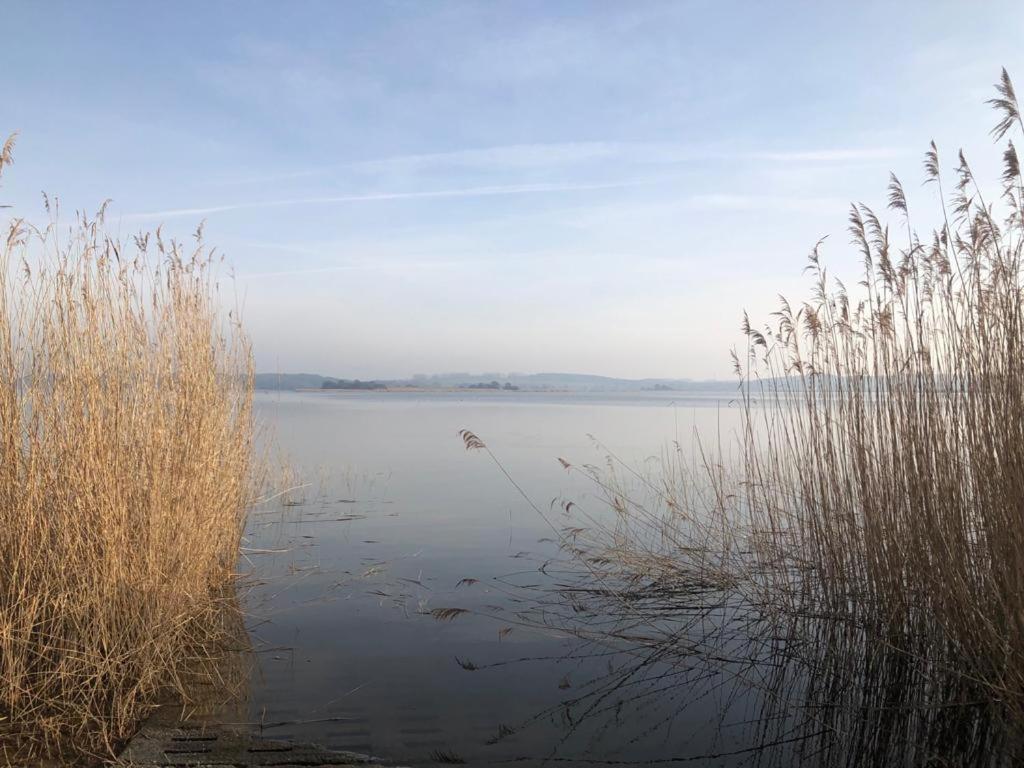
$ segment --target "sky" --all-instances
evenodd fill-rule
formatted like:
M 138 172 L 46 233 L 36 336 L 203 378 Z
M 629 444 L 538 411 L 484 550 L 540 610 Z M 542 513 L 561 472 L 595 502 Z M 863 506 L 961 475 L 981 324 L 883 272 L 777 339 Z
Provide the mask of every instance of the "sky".
M 883 208 L 890 169 L 905 182 L 913 211 L 935 210 L 935 186 L 922 187 L 922 155 L 933 138 L 950 172 L 962 146 L 979 174 L 997 180 L 999 152 L 987 134 L 995 118 L 985 103 L 1003 65 L 1024 84 L 1024 2 L 795 2 L 496 0 L 473 2 L 51 2 L 0 0 L 0 136 L 19 131 L 14 164 L 0 181 L 0 199 L 15 215 L 44 220 L 41 191 L 60 198 L 63 211 L 94 210 L 109 197 L 108 224 L 123 237 L 158 226 L 184 239 L 204 219 L 206 239 L 228 258 L 259 370 L 373 379 L 452 371 L 582 372 L 624 377 L 727 378 L 744 310 L 755 322 L 769 320 L 780 293 L 797 300 L 810 295 L 803 269 L 813 244 L 828 235 L 823 258 L 837 276 L 855 277 L 856 254 L 844 230 L 851 200 Z

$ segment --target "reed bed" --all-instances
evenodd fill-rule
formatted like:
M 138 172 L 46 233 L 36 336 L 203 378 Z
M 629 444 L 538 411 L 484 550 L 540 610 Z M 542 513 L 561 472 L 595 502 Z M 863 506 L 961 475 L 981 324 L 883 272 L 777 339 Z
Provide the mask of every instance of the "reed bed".
M 771 576 L 766 586 L 790 611 L 837 615 L 873 629 L 897 648 L 926 636 L 962 669 L 1024 716 L 1024 283 L 1021 261 L 1024 233 L 1024 185 L 1013 140 L 1005 142 L 999 199 L 989 201 L 962 151 L 951 183 L 944 178 L 934 142 L 925 155 L 925 182 L 936 186 L 940 226 L 919 239 L 901 183 L 891 176 L 887 204 L 897 219 L 892 232 L 869 207 L 852 206 L 849 231 L 864 264 L 857 296 L 829 279 L 816 248 L 809 261 L 814 280 L 813 298 L 796 306 L 783 300 L 774 325 L 759 331 L 745 322 L 750 354 L 735 361 L 744 381 L 746 445 L 742 502 L 751 528 L 757 535 L 760 571 Z M 1000 117 L 992 135 L 999 141 L 1024 128 L 1011 80 L 1004 70 L 992 103 Z
M 860 282 L 850 289 L 828 276 L 818 245 L 810 255 L 811 295 L 805 302 L 782 301 L 771 323 L 757 327 L 744 317 L 747 350 L 734 356 L 740 423 L 732 459 L 705 445 L 691 463 L 680 450 L 668 454 L 658 475 L 635 472 L 611 456 L 611 469 L 566 467 L 588 474 L 613 512 L 612 522 L 567 501 L 562 508 L 583 521 L 559 530 L 569 561 L 544 567 L 558 576 L 557 599 L 539 599 L 523 620 L 569 629 L 591 643 L 609 643 L 638 659 L 605 682 L 587 704 L 632 701 L 654 669 L 658 680 L 701 673 L 742 682 L 759 703 L 757 747 L 789 745 L 756 762 L 785 764 L 796 757 L 822 764 L 932 764 L 945 751 L 949 764 L 1007 765 L 1024 755 L 1024 272 L 1024 181 L 1013 140 L 1024 128 L 1011 78 L 1003 70 L 990 104 L 999 114 L 992 136 L 1001 144 L 1003 173 L 992 200 L 961 151 L 950 179 L 942 173 L 939 152 L 933 142 L 924 156 L 925 183 L 935 190 L 936 207 L 924 216 L 938 225 L 921 236 L 902 184 L 892 175 L 887 192 L 892 228 L 864 204 L 851 207 L 848 229 L 863 266 Z
M 251 353 L 235 313 L 224 314 L 219 306 L 216 263 L 198 231 L 193 245 L 164 241 L 159 231 L 121 243 L 107 234 L 102 210 L 96 217 L 77 216 L 73 226 L 58 225 L 56 209 L 46 202 L 53 223 L 41 230 L 16 217 L 8 222 L 0 248 L 0 761 L 21 766 L 43 758 L 85 763 L 110 757 L 157 701 L 175 698 L 188 704 L 203 687 L 225 688 L 221 663 L 240 626 L 233 585 L 245 512 L 254 492 Z M 11 160 L 10 141 L 0 160 L 0 172 Z

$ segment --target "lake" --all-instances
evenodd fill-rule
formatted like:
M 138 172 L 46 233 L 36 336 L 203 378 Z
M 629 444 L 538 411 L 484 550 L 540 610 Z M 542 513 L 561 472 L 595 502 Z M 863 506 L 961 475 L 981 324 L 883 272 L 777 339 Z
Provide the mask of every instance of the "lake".
M 556 627 L 526 626 L 514 618 L 558 576 L 537 570 L 547 559 L 559 557 L 551 528 L 560 525 L 560 500 L 572 500 L 596 518 L 609 513 L 591 483 L 558 462 L 603 465 L 611 453 L 624 465 L 654 472 L 663 453 L 678 444 L 681 455 L 695 456 L 696 436 L 713 440 L 737 426 L 739 414 L 722 393 L 575 394 L 483 391 L 404 393 L 258 392 L 256 410 L 269 438 L 304 486 L 259 507 L 250 517 L 244 545 L 253 582 L 246 596 L 249 630 L 258 660 L 249 691 L 249 718 L 262 723 L 265 736 L 303 740 L 419 766 L 460 759 L 470 763 L 537 762 L 553 757 L 584 764 L 596 760 L 644 761 L 728 752 L 743 742 L 744 726 L 723 721 L 723 698 L 737 694 L 720 683 L 681 691 L 678 684 L 644 694 L 642 713 L 629 714 L 630 703 L 594 707 L 587 718 L 568 717 L 562 704 L 594 689 L 616 662 L 620 650 L 590 646 Z M 467 451 L 458 431 L 468 428 L 486 443 L 508 475 L 483 451 Z M 442 621 L 430 612 L 447 607 L 469 612 Z

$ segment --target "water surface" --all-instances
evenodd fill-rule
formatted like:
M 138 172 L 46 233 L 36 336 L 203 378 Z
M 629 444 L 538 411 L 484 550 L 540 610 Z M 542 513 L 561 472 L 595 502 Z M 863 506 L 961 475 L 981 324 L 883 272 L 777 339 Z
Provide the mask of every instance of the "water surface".
M 697 457 L 696 436 L 716 441 L 735 427 L 739 415 L 722 393 L 549 394 L 514 392 L 371 393 L 359 392 L 303 393 L 258 393 L 256 410 L 305 486 L 260 509 L 249 521 L 246 544 L 257 582 L 248 597 L 250 631 L 260 660 L 251 688 L 250 718 L 264 723 L 266 736 L 302 739 L 418 765 L 458 756 L 473 764 L 560 759 L 642 761 L 729 751 L 735 735 L 721 729 L 722 690 L 668 690 L 646 696 L 641 716 L 614 708 L 571 723 L 560 705 L 600 679 L 617 661 L 613 648 L 585 647 L 562 630 L 524 627 L 513 619 L 533 590 L 558 577 L 538 572 L 538 566 L 559 553 L 551 540 L 562 515 L 557 500 L 570 499 L 595 518 L 610 512 L 581 474 L 567 472 L 558 460 L 603 465 L 609 457 L 635 468 L 653 467 L 666 449 Z M 457 432 L 468 428 L 484 440 L 514 482 L 483 451 L 467 451 Z M 453 606 L 471 612 L 439 622 L 430 612 Z

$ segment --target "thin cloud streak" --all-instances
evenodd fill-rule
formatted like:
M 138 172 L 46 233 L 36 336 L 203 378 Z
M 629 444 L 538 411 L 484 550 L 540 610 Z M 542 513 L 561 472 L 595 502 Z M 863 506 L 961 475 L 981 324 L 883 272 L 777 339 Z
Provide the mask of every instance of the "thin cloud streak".
M 537 184 L 483 187 L 413 192 L 378 193 L 355 195 L 298 198 L 268 201 L 256 201 L 198 208 L 187 208 L 125 214 L 123 220 L 165 219 L 192 216 L 203 216 L 218 213 L 300 205 L 337 204 L 411 199 L 474 197 L 597 190 L 633 187 L 649 183 L 645 181 L 592 184 Z
M 313 168 L 220 182 L 218 186 L 237 186 L 320 177 L 344 170 L 364 170 L 401 169 L 412 172 L 450 168 L 492 172 L 544 168 L 553 168 L 599 161 L 618 161 L 649 166 L 670 165 L 703 161 L 739 162 L 749 160 L 819 164 L 871 162 L 896 158 L 907 155 L 905 150 L 892 147 L 846 147 L 800 150 L 739 150 L 735 151 L 662 142 L 619 142 L 586 141 L 572 142 L 500 145 L 432 153 L 408 154 L 342 163 L 331 163 Z
M 412 262 L 396 262 L 344 264 L 321 267 L 245 273 L 236 273 L 235 278 L 240 281 L 250 279 L 272 278 L 337 273 L 355 271 L 386 271 L 408 273 L 419 271 L 428 271 L 463 266 L 467 261 L 444 260 L 446 261 Z
M 892 159 L 907 155 L 906 151 L 895 148 L 885 147 L 876 148 L 847 148 L 820 150 L 768 152 L 750 153 L 749 158 L 756 159 L 783 162 L 825 163 L 861 162 Z
M 839 198 L 809 198 L 785 196 L 766 196 L 726 193 L 709 193 L 689 196 L 681 201 L 685 207 L 699 210 L 742 211 L 782 211 L 826 214 L 845 211 L 847 203 Z

